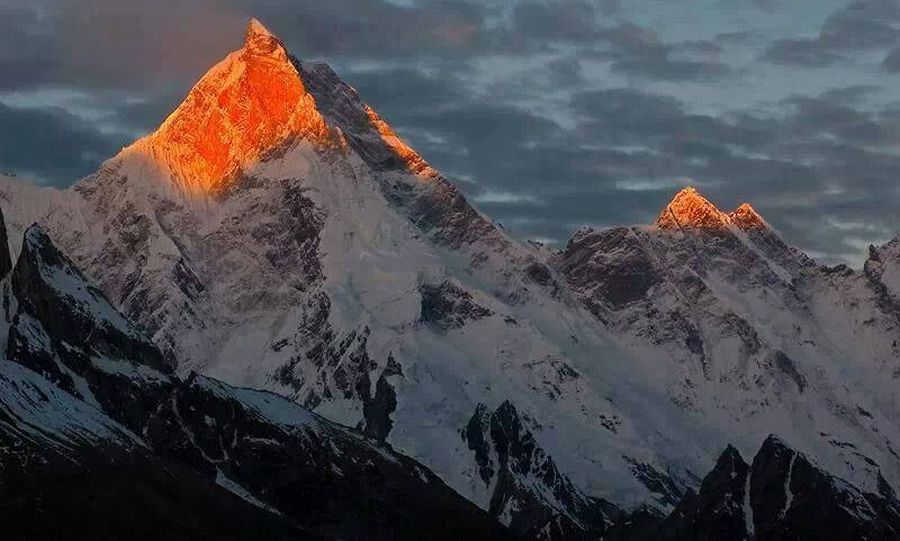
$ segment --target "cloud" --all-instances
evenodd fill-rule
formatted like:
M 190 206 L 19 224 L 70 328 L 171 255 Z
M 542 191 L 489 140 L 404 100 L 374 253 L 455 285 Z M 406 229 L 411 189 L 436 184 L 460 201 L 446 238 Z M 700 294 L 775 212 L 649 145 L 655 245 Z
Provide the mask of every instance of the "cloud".
M 612 70 L 625 75 L 642 77 L 654 80 L 666 80 L 679 81 L 713 79 L 729 75 L 733 71 L 717 58 L 722 49 L 721 45 L 709 40 L 694 40 L 672 44 L 664 43 L 656 32 L 627 21 L 604 31 L 604 39 L 611 45 Z
M 94 126 L 60 109 L 19 109 L 0 104 L 0 170 L 29 177 L 37 177 L 52 185 L 65 186 L 95 170 L 99 161 L 111 155 L 116 149 L 116 143 L 97 131 Z
M 896 232 L 897 210 L 883 203 L 897 199 L 896 177 L 900 176 L 900 158 L 895 151 L 900 120 L 889 111 L 870 111 L 854 108 L 872 89 L 864 85 L 834 89 L 816 96 L 792 96 L 782 101 L 779 114 L 762 116 L 756 113 L 740 112 L 714 117 L 689 113 L 675 100 L 631 89 L 620 89 L 582 93 L 573 99 L 572 107 L 581 116 L 579 140 L 589 140 L 624 151 L 616 161 L 606 155 L 597 165 L 597 174 L 647 186 L 657 184 L 671 194 L 667 179 L 690 177 L 726 207 L 749 199 L 768 219 L 802 246 L 835 260 L 852 258 L 858 264 L 860 239 L 884 240 Z M 642 208 L 653 208 L 650 202 L 659 202 L 658 189 L 633 196 L 644 201 Z M 857 221 L 863 216 L 866 230 L 841 230 L 839 224 Z
M 598 23 L 598 14 L 594 4 L 577 0 L 558 0 L 550 2 L 525 2 L 517 4 L 512 10 L 511 19 L 512 33 L 517 39 L 543 41 L 590 42 L 598 39 L 601 33 Z
M 894 30 L 900 19 L 893 1 L 853 2 L 826 14 L 827 6 L 803 8 L 806 16 L 825 20 L 812 36 L 797 17 L 775 28 L 771 20 L 793 4 L 763 0 L 720 0 L 721 5 L 740 10 L 740 17 L 686 4 L 674 19 L 657 2 L 600 0 L 304 0 L 271 2 L 260 0 L 5 0 L 0 6 L 0 111 L 0 167 L 62 185 L 90 171 L 122 145 L 159 124 L 209 66 L 240 45 L 247 16 L 260 17 L 301 58 L 327 61 L 409 141 L 485 210 L 517 234 L 563 241 L 583 223 L 607 225 L 650 221 L 680 184 L 697 183 L 725 207 L 749 199 L 795 243 L 831 258 L 847 258 L 859 252 L 860 239 L 882 240 L 898 222 L 889 205 L 900 169 L 894 159 L 900 112 L 884 105 L 892 72 L 900 70 L 900 50 Z M 770 73 L 768 62 L 792 65 L 790 80 L 761 77 Z M 861 52 L 884 59 L 880 71 L 862 72 Z M 859 84 L 846 86 L 847 73 L 817 69 L 841 64 Z M 55 91 L 77 96 L 67 100 L 44 98 Z
M 884 70 L 891 73 L 896 73 L 900 72 L 900 47 L 898 47 L 893 49 L 887 54 L 883 60 L 881 65 Z
M 301 0 L 294 2 L 265 2 L 258 0 L 229 0 L 232 6 L 247 16 L 255 16 L 264 21 L 284 39 L 300 57 L 386 58 L 415 57 L 429 55 L 468 56 L 484 47 L 486 38 L 485 22 L 489 8 L 481 3 L 458 0 L 438 0 L 421 2 L 397 3 L 381 0 L 333 0 L 326 2 L 315 0 Z
M 848 59 L 844 55 L 834 52 L 817 39 L 802 39 L 782 39 L 771 44 L 765 51 L 763 55 L 764 59 L 778 64 L 791 65 L 813 68 L 827 67 Z
M 0 8 L 0 34 L 6 63 L 24 67 L 13 72 L 4 69 L 0 75 L 0 88 L 26 88 L 49 84 L 101 88 L 106 87 L 146 89 L 161 80 L 184 80 L 191 77 L 240 43 L 240 31 L 245 21 L 240 14 L 225 8 L 216 0 L 138 2 L 131 0 L 40 0 L 24 2 L 13 1 Z
M 815 68 L 830 66 L 847 60 L 850 53 L 894 46 L 900 41 L 900 6 L 893 0 L 857 0 L 831 13 L 824 21 L 816 37 L 781 39 L 774 42 L 763 52 L 763 58 L 774 63 Z

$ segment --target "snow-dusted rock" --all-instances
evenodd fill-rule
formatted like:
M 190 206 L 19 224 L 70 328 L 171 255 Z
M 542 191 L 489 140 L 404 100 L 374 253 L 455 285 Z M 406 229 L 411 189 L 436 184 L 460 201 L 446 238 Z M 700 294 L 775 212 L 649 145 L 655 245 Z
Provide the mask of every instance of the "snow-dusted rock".
M 727 443 L 746 453 L 774 431 L 830 471 L 869 491 L 880 481 L 900 487 L 896 375 L 900 373 L 895 249 L 876 250 L 866 272 L 824 268 L 788 246 L 749 204 L 724 213 L 692 189 L 679 194 L 654 225 L 578 232 L 562 254 L 514 240 L 468 203 L 458 189 L 413 150 L 326 65 L 297 60 L 259 23 L 252 23 L 244 46 L 209 71 L 159 130 L 127 148 L 67 191 L 51 191 L 0 178 L 0 202 L 17 237 L 35 220 L 103 292 L 114 306 L 172 360 L 182 378 L 193 371 L 235 386 L 275 391 L 331 420 L 356 427 L 425 464 L 470 501 L 488 511 L 493 493 L 477 473 L 477 459 L 459 435 L 480 403 L 492 412 L 509 400 L 521 416 L 534 420 L 533 441 L 580 492 L 630 510 L 648 505 L 669 512 L 685 487 L 696 487 Z M 527 486 L 533 499 L 554 488 L 540 480 Z
M 195 491 L 215 513 L 239 506 L 221 495 L 227 492 L 255 508 L 241 527 L 260 522 L 264 530 L 292 527 L 328 538 L 371 539 L 474 538 L 505 539 L 509 534 L 486 514 L 447 487 L 432 471 L 375 440 L 326 420 L 286 398 L 271 393 L 237 388 L 194 374 L 181 381 L 155 345 L 123 317 L 36 225 L 28 230 L 12 278 L 16 306 L 6 354 L 10 361 L 0 361 L 0 459 L 0 511 L 21 506 L 4 487 L 32 484 L 25 493 L 54 500 L 62 496 L 46 483 L 45 475 L 57 475 L 68 480 L 74 473 L 57 460 L 65 459 L 100 472 L 90 479 L 92 492 L 122 481 L 109 479 L 120 461 L 129 465 L 124 474 L 146 492 L 130 497 L 132 506 L 144 506 L 160 484 L 152 470 L 184 469 L 178 480 L 163 485 L 163 501 L 173 503 Z M 78 519 L 62 513 L 45 526 L 51 537 L 82 522 L 99 522 L 99 513 L 123 504 L 105 499 Z M 177 513 L 146 531 L 187 528 L 185 517 Z M 20 509 L 14 517 L 16 526 L 33 512 Z M 245 530 L 224 533 L 226 538 L 244 538 Z M 97 460 L 109 453 L 108 465 L 97 466 Z M 435 524 L 446 524 L 440 531 L 432 531 Z

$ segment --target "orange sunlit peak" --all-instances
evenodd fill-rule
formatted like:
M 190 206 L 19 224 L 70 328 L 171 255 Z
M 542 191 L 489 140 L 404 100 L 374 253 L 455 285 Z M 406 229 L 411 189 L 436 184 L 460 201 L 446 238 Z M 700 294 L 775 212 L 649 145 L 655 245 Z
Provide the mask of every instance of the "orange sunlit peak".
M 686 187 L 677 193 L 656 220 L 655 225 L 663 229 L 680 229 L 684 228 L 697 229 L 722 229 L 728 227 L 730 220 L 727 214 L 722 212 L 702 195 L 699 191 L 692 187 Z
M 251 54 L 270 56 L 277 56 L 287 60 L 288 56 L 283 43 L 256 18 L 251 18 L 247 25 L 245 33 L 244 51 Z
M 208 71 L 192 89 L 186 98 L 156 132 L 136 143 L 131 147 L 159 162 L 170 172 L 176 186 L 189 196 L 215 195 L 226 188 L 239 172 L 261 161 L 268 152 L 289 140 L 302 138 L 317 146 L 330 146 L 335 144 L 330 130 L 282 43 L 256 19 L 251 19 L 247 26 L 244 46 L 231 54 Z
M 770 227 L 765 220 L 749 203 L 745 202 L 740 205 L 733 211 L 729 215 L 734 223 L 743 229 L 766 229 Z

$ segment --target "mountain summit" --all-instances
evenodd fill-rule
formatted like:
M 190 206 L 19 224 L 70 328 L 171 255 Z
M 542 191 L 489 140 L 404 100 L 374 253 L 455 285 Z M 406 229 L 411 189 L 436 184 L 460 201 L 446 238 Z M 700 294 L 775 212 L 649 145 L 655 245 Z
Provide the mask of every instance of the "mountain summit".
M 177 188 L 189 196 L 199 196 L 221 192 L 243 170 L 260 161 L 264 155 L 289 140 L 304 139 L 317 146 L 333 146 L 337 143 L 316 106 L 316 101 L 307 90 L 296 63 L 288 53 L 281 42 L 256 19 L 252 19 L 247 26 L 244 46 L 210 69 L 191 90 L 183 102 L 154 133 L 131 146 L 125 153 L 136 153 L 148 157 L 151 163 L 169 173 Z
M 42 189 L 0 177 L 0 200 L 15 240 L 35 221 L 117 310 L 176 364 L 176 377 L 195 372 L 231 385 L 269 390 L 416 458 L 456 491 L 519 533 L 543 532 L 541 539 L 569 539 L 602 531 L 615 513 L 603 501 L 630 510 L 644 505 L 667 512 L 691 490 L 702 489 L 699 479 L 729 442 L 745 456 L 773 431 L 826 469 L 869 493 L 879 491 L 880 479 L 900 489 L 900 441 L 895 385 L 900 371 L 900 288 L 897 244 L 874 250 L 864 271 L 819 266 L 784 243 L 748 204 L 724 213 L 693 188 L 678 193 L 653 226 L 581 229 L 559 253 L 512 239 L 417 154 L 328 65 L 299 60 L 259 23 L 251 20 L 244 45 L 211 69 L 161 127 L 67 190 Z M 255 433 L 226 431 L 235 468 L 253 467 L 233 451 L 259 457 Z M 60 320 L 59 356 L 90 333 Z M 0 338 L 14 317 L 0 278 Z M 225 456 L 218 436 L 195 440 L 207 456 Z M 18 336 L 41 336 L 20 318 Z M 64 286 L 72 277 L 58 272 Z
M 769 225 L 766 221 L 750 204 L 744 202 L 728 215 L 732 221 L 742 229 L 746 230 L 753 229 L 770 229 Z
M 655 223 L 659 227 L 663 229 L 721 229 L 726 228 L 729 222 L 728 215 L 722 212 L 702 195 L 694 187 L 686 187 L 676 194 L 672 200 L 660 214 Z
M 750 204 L 745 202 L 729 213 L 723 212 L 707 199 L 695 187 L 686 187 L 677 193 L 666 207 L 660 213 L 654 224 L 661 229 L 710 230 L 723 230 L 732 225 L 744 230 L 765 229 L 770 229 L 769 225 L 756 211 Z
M 257 55 L 265 55 L 276 56 L 286 60 L 288 56 L 282 42 L 263 25 L 260 21 L 253 17 L 246 26 L 244 50 Z
M 244 45 L 209 70 L 191 90 L 181 104 L 154 133 L 138 141 L 119 155 L 125 160 L 139 158 L 139 171 L 158 170 L 158 176 L 169 177 L 177 191 L 191 198 L 221 195 L 244 173 L 273 154 L 285 151 L 286 147 L 304 142 L 317 150 L 351 148 L 365 161 L 376 168 L 409 170 L 425 180 L 438 174 L 395 133 L 392 128 L 325 64 L 303 62 L 290 54 L 281 41 L 256 19 L 251 19 L 246 28 Z

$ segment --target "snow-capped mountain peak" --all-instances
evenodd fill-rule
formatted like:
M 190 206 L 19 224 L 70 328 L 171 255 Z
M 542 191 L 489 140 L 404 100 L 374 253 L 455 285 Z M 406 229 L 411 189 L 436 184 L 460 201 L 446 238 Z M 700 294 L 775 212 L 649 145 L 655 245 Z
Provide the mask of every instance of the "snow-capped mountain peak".
M 291 57 L 279 40 L 255 19 L 248 24 L 244 46 L 231 54 L 208 71 L 192 89 L 181 104 L 154 133 L 140 140 L 123 152 L 124 158 L 136 155 L 165 176 L 170 176 L 178 189 L 190 197 L 218 194 L 228 188 L 241 172 L 258 163 L 288 141 L 303 139 L 318 147 L 340 146 L 340 139 L 330 130 L 300 75 L 298 61 Z
M 749 203 L 744 202 L 733 211 L 729 213 L 729 217 L 733 223 L 742 229 L 746 230 L 759 229 L 772 229 L 766 221 Z
M 648 504 L 666 511 L 697 483 L 727 442 L 745 453 L 769 433 L 777 432 L 832 472 L 870 490 L 880 475 L 895 488 L 900 486 L 896 394 L 900 349 L 897 343 L 900 251 L 895 244 L 874 251 L 864 273 L 821 267 L 786 244 L 748 204 L 724 213 L 692 187 L 679 192 L 652 226 L 581 230 L 559 254 L 542 253 L 508 236 L 413 150 L 328 65 L 297 60 L 258 22 L 250 21 L 245 45 L 210 70 L 160 128 L 72 187 L 60 192 L 0 179 L 0 197 L 16 240 L 33 221 L 97 284 L 106 300 L 177 364 L 177 375 L 196 371 L 229 384 L 278 392 L 334 421 L 353 426 L 432 467 L 455 490 L 508 524 L 599 526 L 585 515 L 601 500 L 629 509 Z M 35 318 L 54 306 L 30 305 L 17 296 L 20 311 Z M 12 301 L 4 319 L 22 338 L 30 327 L 12 322 Z M 510 440 L 505 429 L 515 408 L 519 437 Z M 49 286 L 67 283 L 57 271 L 51 278 L 26 281 Z M 497 412 L 497 437 L 489 431 L 488 411 Z M 58 356 L 73 339 L 50 345 Z M 67 336 L 66 315 L 56 334 Z M 482 437 L 467 428 L 474 417 Z
M 731 220 L 728 215 L 720 210 L 693 187 L 686 187 L 677 193 L 668 205 L 662 211 L 654 224 L 663 229 L 726 229 Z
M 287 59 L 287 53 L 281 41 L 273 34 L 256 18 L 251 18 L 247 25 L 245 36 L 244 50 L 253 54 L 274 56 L 280 58 Z

